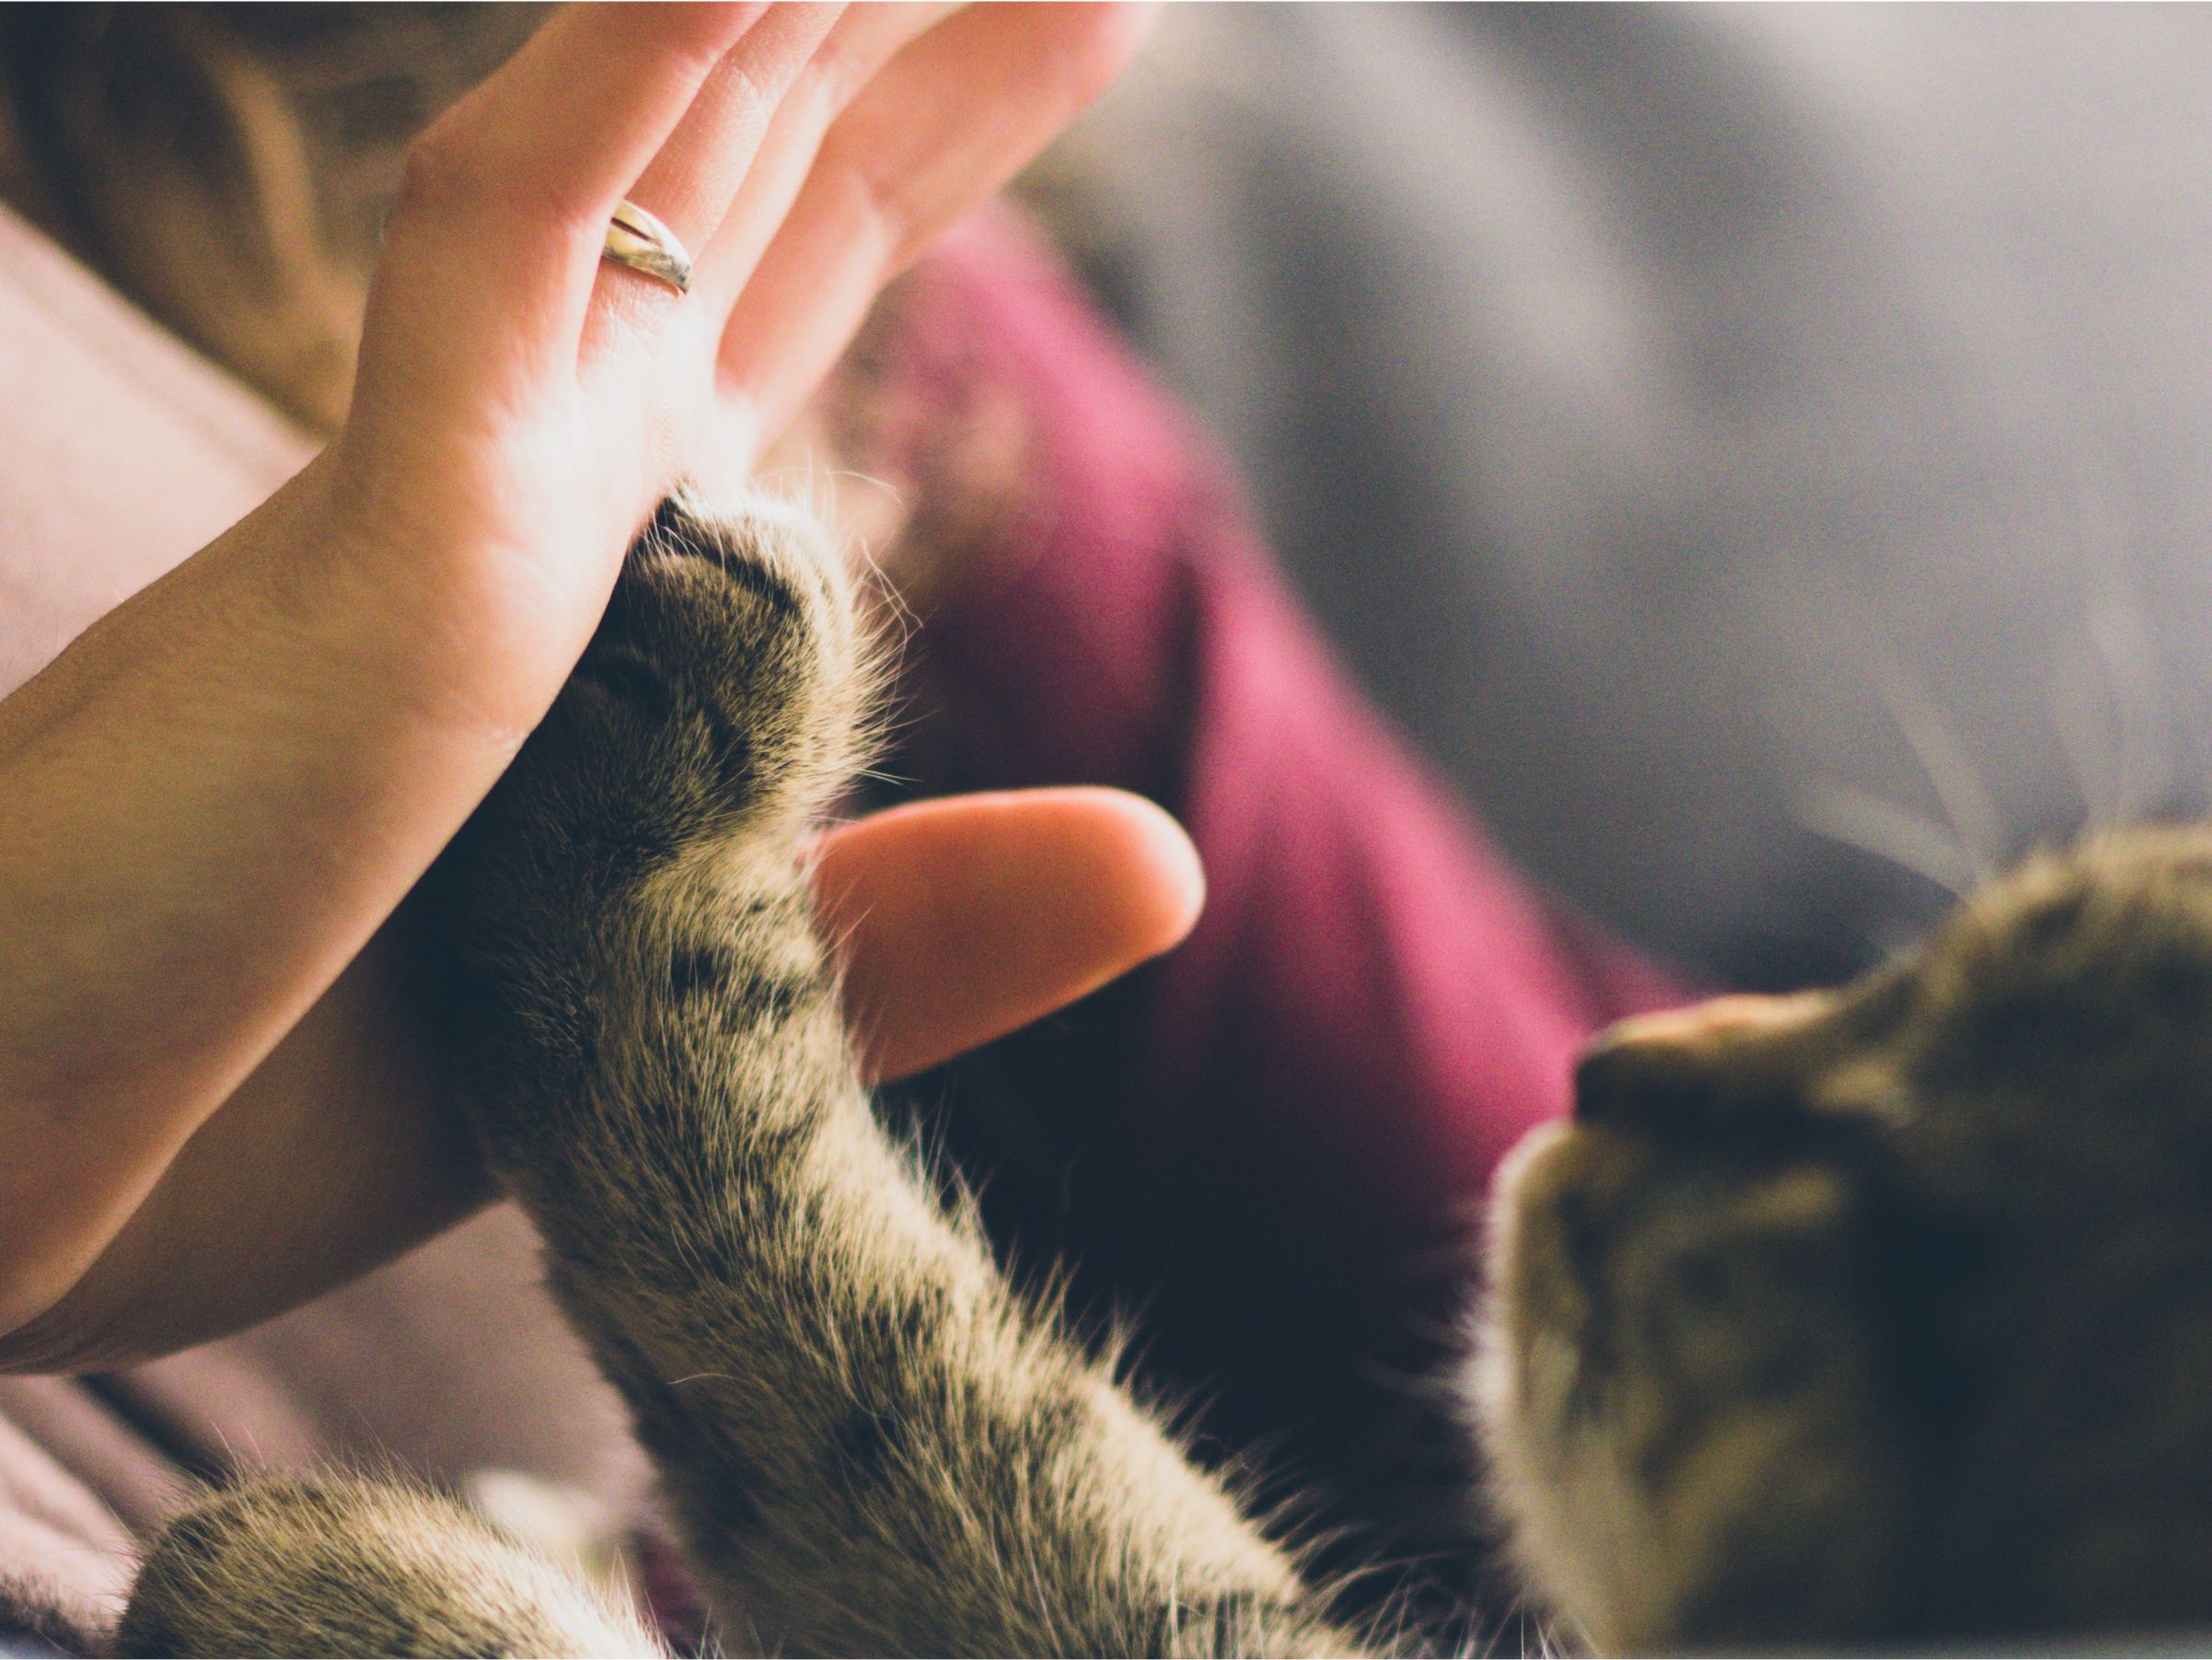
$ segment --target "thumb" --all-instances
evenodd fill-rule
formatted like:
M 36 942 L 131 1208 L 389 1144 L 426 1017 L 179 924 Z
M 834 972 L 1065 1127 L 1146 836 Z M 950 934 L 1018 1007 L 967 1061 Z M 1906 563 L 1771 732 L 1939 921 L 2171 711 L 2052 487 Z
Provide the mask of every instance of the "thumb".
M 1038 1018 L 1178 943 L 1194 924 L 1203 903 L 1204 880 L 1196 850 L 1174 818 L 1141 796 L 1102 788 L 1069 788 L 945 798 L 896 808 L 826 833 L 816 850 L 816 893 L 818 916 L 830 936 L 843 941 L 846 1013 L 857 1037 L 863 1073 L 873 1080 L 909 1075 Z

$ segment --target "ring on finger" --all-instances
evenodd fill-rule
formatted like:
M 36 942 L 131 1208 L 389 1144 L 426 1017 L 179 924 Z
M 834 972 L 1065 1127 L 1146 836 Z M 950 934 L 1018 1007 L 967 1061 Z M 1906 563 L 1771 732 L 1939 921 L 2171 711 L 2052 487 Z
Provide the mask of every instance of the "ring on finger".
M 619 204 L 607 230 L 602 257 L 673 286 L 680 295 L 689 291 L 692 275 L 692 261 L 682 244 L 659 218 L 626 199 Z

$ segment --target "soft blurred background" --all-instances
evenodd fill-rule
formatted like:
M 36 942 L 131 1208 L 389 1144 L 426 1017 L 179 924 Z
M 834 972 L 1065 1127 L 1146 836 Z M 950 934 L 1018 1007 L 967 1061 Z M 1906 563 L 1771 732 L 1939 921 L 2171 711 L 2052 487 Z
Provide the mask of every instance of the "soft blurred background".
M 1915 936 L 1980 869 L 2086 823 L 2195 811 L 2212 795 L 2212 10 L 2155 8 L 1171 6 L 1137 69 L 1021 186 L 1095 291 L 1234 459 L 1285 567 L 1368 689 L 1531 872 L 1695 978 L 1758 988 L 1842 979 Z M 1097 1280 L 1141 1333 L 1141 1362 L 1229 1448 L 1326 1476 L 1346 1561 L 1382 1553 L 1473 1599 L 1469 1640 L 1493 1634 L 1461 1441 L 1433 1377 L 1454 1329 L 1410 1318 L 1308 1190 L 1283 1205 L 1231 1132 L 1187 1168 L 1111 1163 L 1135 1000 L 1127 986 L 914 1086 L 914 1109 L 979 1179 L 991 1223 L 1032 1263 L 1096 1247 Z M 0 192 L 185 337 L 313 421 L 342 411 L 359 284 L 333 280 L 307 238 L 194 211 L 191 188 L 265 171 L 308 180 L 295 203 L 356 267 L 373 249 L 407 137 L 535 21 L 524 8 L 0 9 L 12 93 L 46 147 L 0 145 Z M 296 103 L 295 155 L 255 151 L 226 115 Z M 180 1413 L 238 1393 L 179 1375 Z M 331 1416 L 353 1422 L 359 1378 L 340 1365 Z M 1088 1082 L 1042 1101 L 1021 1091 L 1030 1075 Z M 1417 1266 L 1460 1286 L 1469 1262 L 1452 1253 Z M 375 1325 L 378 1367 L 411 1352 Z
M 1916 934 L 1980 868 L 2082 824 L 2194 809 L 2212 775 L 2212 14 L 2196 7 L 1171 6 L 1144 63 L 1029 184 L 1101 295 L 1234 454 L 1283 562 L 1365 684 L 1529 867 L 1635 939 L 1711 981 L 1762 988 L 1845 977 Z

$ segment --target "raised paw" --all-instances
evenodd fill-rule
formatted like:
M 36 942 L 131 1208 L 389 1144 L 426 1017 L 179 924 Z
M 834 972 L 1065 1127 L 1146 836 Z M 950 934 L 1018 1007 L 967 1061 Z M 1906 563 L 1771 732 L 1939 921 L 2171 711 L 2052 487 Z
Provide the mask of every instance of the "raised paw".
M 114 1643 L 122 1655 L 429 1655 L 470 1654 L 635 1655 L 666 1652 L 635 1618 L 538 1553 L 505 1538 L 461 1506 L 433 1493 L 357 1480 L 256 1481 L 218 1493 L 180 1515 L 150 1547 Z
M 802 510 L 763 499 L 712 511 L 682 493 L 669 497 L 631 549 L 602 621 L 554 706 L 425 882 L 428 921 L 468 955 L 562 950 L 560 939 L 530 936 L 583 922 L 697 849 L 785 856 L 795 835 L 860 761 L 871 680 L 850 586 L 827 533 Z
M 640 931 L 669 928 L 678 917 L 788 915 L 775 956 L 809 958 L 775 971 L 816 974 L 796 838 L 858 762 L 871 684 L 865 641 L 840 559 L 822 528 L 798 509 L 762 500 L 715 512 L 681 494 L 670 497 L 632 548 L 601 624 L 551 711 L 410 900 L 428 1010 L 446 1028 L 481 1118 L 528 1076 L 541 1099 L 571 1100 L 604 1021 L 640 1004 L 677 951 L 672 937 L 646 950 Z M 724 957 L 726 931 L 716 928 L 695 945 Z
M 572 677 L 560 726 L 532 768 L 585 773 L 595 784 L 593 805 L 651 818 L 647 839 L 729 832 L 741 820 L 770 834 L 811 815 L 858 763 L 856 726 L 869 691 L 849 585 L 831 541 L 816 519 L 789 505 L 760 498 L 726 512 L 712 511 L 681 493 L 669 497 L 634 546 L 604 619 Z M 626 822 L 601 833 L 618 837 L 640 832 Z
M 763 499 L 717 512 L 681 493 L 669 497 L 631 549 L 603 620 L 557 702 L 478 818 L 475 832 L 505 840 L 497 854 L 535 865 L 549 858 L 582 862 L 599 876 L 618 878 L 674 856 L 703 838 L 788 837 L 858 761 L 856 727 L 868 691 L 849 586 L 826 532 L 802 511 Z

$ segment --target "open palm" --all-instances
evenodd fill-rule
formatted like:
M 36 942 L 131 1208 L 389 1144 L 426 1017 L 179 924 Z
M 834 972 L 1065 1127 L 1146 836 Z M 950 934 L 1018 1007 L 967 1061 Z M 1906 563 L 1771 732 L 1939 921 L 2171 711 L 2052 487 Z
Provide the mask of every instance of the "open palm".
M 0 709 L 0 1364 L 115 1364 L 257 1318 L 367 1267 L 480 1202 L 484 1190 L 393 996 L 376 932 L 550 704 L 595 624 L 631 536 L 679 478 L 735 486 L 836 356 L 881 284 L 1082 106 L 1133 45 L 1138 20 L 1118 6 L 585 6 L 557 15 L 509 65 L 436 124 L 413 155 L 372 292 L 353 411 L 331 447 L 252 516 L 98 624 Z M 822 863 L 829 909 L 851 935 L 881 1066 L 921 1064 L 1048 1005 L 1174 937 L 1197 902 L 1197 871 L 1174 829 L 1127 800 L 1070 796 L 937 807 L 833 839 Z M 689 296 L 599 260 L 608 216 L 627 197 L 661 216 L 696 257 Z M 996 903 L 984 849 L 999 848 L 1003 898 L 1047 882 L 1097 921 L 1055 956 L 1000 949 L 1021 900 Z M 956 971 L 916 974 L 933 928 Z M 948 933 L 944 894 L 968 897 Z

